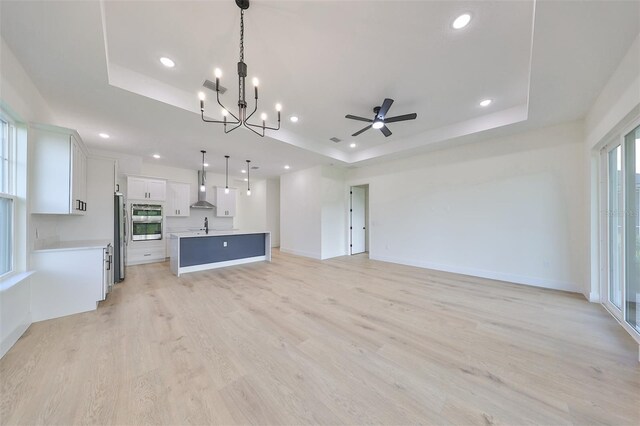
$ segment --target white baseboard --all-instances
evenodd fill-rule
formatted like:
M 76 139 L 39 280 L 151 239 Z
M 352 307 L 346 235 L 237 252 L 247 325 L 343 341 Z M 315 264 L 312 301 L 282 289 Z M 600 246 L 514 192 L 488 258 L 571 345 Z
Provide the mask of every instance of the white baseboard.
M 321 257 L 321 260 L 324 260 L 333 258 L 338 257 L 345 256 L 348 254 L 343 252 L 342 252 L 340 253 L 335 253 L 324 256 Z
M 522 275 L 477 269 L 438 264 L 436 263 L 403 259 L 389 256 L 370 255 L 370 259 L 436 270 L 490 279 L 495 280 L 546 288 L 566 291 L 570 292 L 581 293 L 580 286 L 574 283 L 569 282 Z
M 0 359 L 5 355 L 24 333 L 28 329 L 31 324 L 31 316 L 29 312 L 16 328 L 4 338 L 0 344 Z
M 217 262 L 205 264 L 196 265 L 185 267 L 180 267 L 178 271 L 178 276 L 186 273 L 193 272 L 215 269 L 221 268 L 229 266 L 239 265 L 256 262 L 263 261 L 267 261 L 267 256 L 265 255 L 252 257 L 234 260 Z
M 280 252 L 299 256 L 307 257 L 319 260 L 321 259 L 321 256 L 317 253 L 310 252 L 298 250 L 294 250 L 286 248 L 280 247 Z

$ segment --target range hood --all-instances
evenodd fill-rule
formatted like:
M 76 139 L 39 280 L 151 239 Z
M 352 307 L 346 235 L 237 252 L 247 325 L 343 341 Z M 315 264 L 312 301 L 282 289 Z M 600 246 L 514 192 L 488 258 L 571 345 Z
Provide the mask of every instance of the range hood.
M 206 172 L 202 171 L 198 171 L 198 184 L 197 188 L 198 194 L 198 201 L 190 206 L 191 208 L 198 209 L 213 209 L 215 206 L 210 203 L 206 200 Z M 204 182 L 205 191 L 200 191 L 200 187 Z

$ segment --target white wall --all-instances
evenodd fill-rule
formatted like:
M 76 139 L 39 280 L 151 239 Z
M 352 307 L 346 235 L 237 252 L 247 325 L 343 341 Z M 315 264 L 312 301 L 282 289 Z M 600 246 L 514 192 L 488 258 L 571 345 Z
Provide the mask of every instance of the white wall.
M 584 184 L 590 207 L 586 211 L 588 220 L 586 232 L 591 236 L 589 241 L 590 249 L 590 286 L 589 301 L 600 302 L 600 266 L 601 258 L 599 242 L 600 238 L 600 213 L 601 195 L 599 190 L 600 174 L 600 148 L 609 142 L 613 138 L 619 137 L 621 132 L 634 120 L 640 117 L 640 33 L 590 109 L 585 120 L 585 149 L 583 154 L 586 159 L 587 173 L 590 178 Z
M 271 234 L 271 247 L 280 247 L 280 184 L 279 179 L 258 180 L 252 180 L 251 187 L 251 196 L 246 195 L 246 182 L 238 182 L 240 189 L 238 192 L 238 209 L 236 225 L 239 229 L 248 230 L 268 230 Z
M 68 241 L 89 240 L 110 240 L 113 244 L 114 230 L 114 203 L 115 161 L 111 159 L 89 157 L 87 161 L 87 210 L 84 216 L 66 215 L 32 215 L 31 225 L 33 229 L 32 233 L 35 237 L 31 247 L 38 248 L 52 240 Z
M 281 236 L 280 249 L 284 252 L 320 259 L 325 259 L 346 254 L 347 238 L 346 234 L 348 215 L 348 189 L 345 183 L 345 170 L 339 167 L 318 166 L 312 168 L 285 174 L 280 177 L 280 232 Z
M 11 348 L 32 323 L 31 308 L 31 281 L 29 276 L 16 283 L 0 283 L 0 359 Z
M 280 179 L 267 179 L 267 189 L 266 210 L 267 214 L 266 223 L 266 228 L 271 234 L 271 243 L 272 247 L 280 247 Z
M 594 148 L 604 140 L 617 126 L 621 124 L 632 111 L 640 106 L 640 34 L 639 34 L 611 77 L 590 109 L 585 119 L 585 131 L 588 150 Z
M 3 107 L 7 106 L 25 122 L 33 121 L 45 123 L 54 123 L 54 118 L 52 112 L 48 105 L 19 62 L 4 40 L 0 36 L 0 96 Z
M 321 169 L 321 198 L 320 202 L 321 206 L 321 259 L 325 259 L 348 254 L 347 253 L 348 236 L 345 232 L 348 227 L 348 211 L 349 207 L 348 188 L 345 184 L 345 169 L 338 167 L 331 167 L 323 166 Z
M 370 258 L 520 283 L 585 293 L 586 289 L 586 256 L 584 172 L 582 123 L 578 122 L 452 149 L 369 167 L 351 170 L 348 179 L 349 185 L 369 183 L 370 217 Z
M 322 185 L 321 174 L 322 168 L 318 166 L 313 168 L 287 173 L 280 177 L 280 248 L 283 252 L 320 259 L 322 254 L 321 249 L 321 197 Z
M 240 187 L 237 194 L 237 208 L 236 227 L 243 230 L 257 230 L 259 231 L 267 229 L 267 210 L 266 208 L 268 195 L 267 192 L 267 184 L 265 180 L 252 181 L 251 184 L 251 196 L 246 195 L 246 184 Z
M 31 121 L 52 122 L 53 116 L 49 107 L 13 53 L 0 37 L 0 108 L 19 124 Z M 31 283 L 29 278 L 18 280 L 0 282 L 0 356 L 3 356 L 31 324 L 31 308 L 30 303 Z M 27 203 L 28 149 L 28 136 L 24 128 L 19 128 L 18 133 L 17 201 L 15 208 L 16 213 L 15 234 L 16 241 L 15 252 L 15 264 L 17 272 L 24 272 L 29 268 L 28 251 L 29 207 Z

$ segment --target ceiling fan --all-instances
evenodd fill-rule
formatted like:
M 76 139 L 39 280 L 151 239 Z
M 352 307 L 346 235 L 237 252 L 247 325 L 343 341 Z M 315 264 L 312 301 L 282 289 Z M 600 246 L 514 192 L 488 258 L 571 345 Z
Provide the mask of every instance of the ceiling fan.
M 349 114 L 345 116 L 345 118 L 355 120 L 367 122 L 371 124 L 360 130 L 352 135 L 354 137 L 359 135 L 370 128 L 379 129 L 387 137 L 391 135 L 392 133 L 385 124 L 390 123 L 416 119 L 418 114 L 414 113 L 391 117 L 386 117 L 387 113 L 394 101 L 393 99 L 385 98 L 382 105 L 374 107 L 373 111 L 375 115 L 374 119 L 370 119 Z

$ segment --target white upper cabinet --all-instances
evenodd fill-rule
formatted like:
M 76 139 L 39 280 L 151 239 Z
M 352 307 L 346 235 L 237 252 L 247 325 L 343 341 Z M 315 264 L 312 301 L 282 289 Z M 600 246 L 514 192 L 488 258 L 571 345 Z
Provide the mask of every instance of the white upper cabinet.
M 141 177 L 128 176 L 127 181 L 127 199 L 132 200 L 161 201 L 166 201 L 166 181 L 158 179 L 145 178 Z
M 84 214 L 87 209 L 87 190 L 86 173 L 87 155 L 86 150 L 77 133 L 73 130 L 52 126 L 35 124 L 29 127 L 29 140 L 31 147 L 30 188 L 31 200 L 31 212 L 43 214 Z
M 216 217 L 234 217 L 236 214 L 236 207 L 237 189 L 233 188 L 229 188 L 229 193 L 226 195 L 224 187 L 216 187 Z
M 190 213 L 190 197 L 191 185 L 186 183 L 168 182 L 167 185 L 167 201 L 165 211 L 165 216 L 189 217 Z

